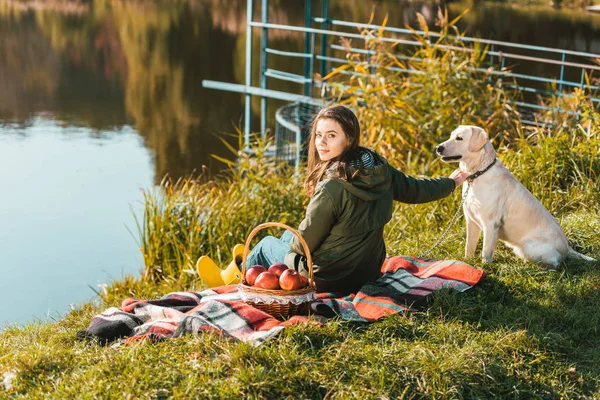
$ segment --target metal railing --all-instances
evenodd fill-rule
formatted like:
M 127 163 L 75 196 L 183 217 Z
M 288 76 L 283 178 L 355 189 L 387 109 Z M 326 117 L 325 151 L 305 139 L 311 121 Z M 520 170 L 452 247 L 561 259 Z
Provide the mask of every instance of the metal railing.
M 314 114 L 315 108 L 324 104 L 323 100 L 314 94 L 314 88 L 320 85 L 314 78 L 317 62 L 322 77 L 335 67 L 347 62 L 346 58 L 335 57 L 336 53 L 348 51 L 370 55 L 371 51 L 353 47 L 349 49 L 329 42 L 330 37 L 351 39 L 370 40 L 369 36 L 355 32 L 359 29 L 388 32 L 398 37 L 382 37 L 378 40 L 410 46 L 422 46 L 423 42 L 412 40 L 415 34 L 426 35 L 423 31 L 338 20 L 329 18 L 328 0 L 322 0 L 321 17 L 313 17 L 312 0 L 305 0 L 305 26 L 276 24 L 268 22 L 268 0 L 261 0 L 261 21 L 253 21 L 254 0 L 247 0 L 246 55 L 245 85 L 203 80 L 203 87 L 245 93 L 245 139 L 248 147 L 251 125 L 251 96 L 261 96 L 260 127 L 262 134 L 266 132 L 268 98 L 294 102 L 298 110 L 300 104 L 311 105 L 310 112 Z M 577 87 L 598 90 L 599 86 L 594 85 L 586 86 L 585 75 L 593 71 L 600 71 L 600 66 L 589 60 L 600 60 L 600 55 L 589 53 L 462 36 L 455 38 L 463 42 L 487 46 L 486 56 L 488 64 L 498 69 L 477 69 L 492 75 L 515 78 L 516 84 L 514 88 L 531 95 L 550 96 L 571 96 L 570 90 Z M 282 147 L 278 154 L 295 154 L 296 166 L 301 153 L 303 127 L 287 119 L 290 114 L 288 108 L 276 112 L 276 140 Z M 269 47 L 268 34 L 270 30 L 304 33 L 304 53 Z M 268 67 L 268 55 L 301 59 L 304 63 L 304 75 Z M 254 87 L 252 80 L 252 39 L 253 29 L 261 29 L 259 87 Z M 267 88 L 269 79 L 298 83 L 298 93 L 271 90 Z M 525 99 L 514 104 L 521 110 L 531 110 L 527 114 L 548 110 L 563 112 L 559 109 L 546 106 Z M 529 73 L 527 67 L 534 68 L 544 64 L 552 72 L 545 76 Z M 446 45 L 441 44 L 440 48 L 462 51 L 474 51 L 474 48 Z M 397 72 L 412 74 L 421 72 L 408 68 L 396 68 Z M 427 32 L 429 38 L 440 38 L 439 33 Z M 600 104 L 600 97 L 593 96 L 590 100 Z M 294 136 L 284 147 L 283 139 Z M 406 59 L 411 57 L 399 54 L 397 58 Z M 524 120 L 523 123 L 535 123 L 535 120 Z M 317 43 L 321 44 L 319 54 L 317 54 Z M 320 28 L 313 28 L 313 24 L 320 24 Z M 342 30 L 351 28 L 354 32 Z
M 300 165 L 300 161 L 305 155 L 305 148 L 303 145 L 308 139 L 310 132 L 312 119 L 322 106 L 319 105 L 297 102 L 293 102 L 278 109 L 275 118 L 276 122 L 275 143 L 275 158 L 277 162 L 284 162 L 293 163 L 297 171 Z

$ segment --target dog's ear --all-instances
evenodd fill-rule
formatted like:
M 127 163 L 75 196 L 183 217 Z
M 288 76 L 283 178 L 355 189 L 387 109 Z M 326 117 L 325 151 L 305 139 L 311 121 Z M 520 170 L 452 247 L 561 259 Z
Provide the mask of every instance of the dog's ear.
M 479 127 L 471 127 L 471 136 L 469 141 L 468 150 L 471 152 L 476 152 L 480 150 L 485 144 L 488 139 L 488 135 L 486 131 Z

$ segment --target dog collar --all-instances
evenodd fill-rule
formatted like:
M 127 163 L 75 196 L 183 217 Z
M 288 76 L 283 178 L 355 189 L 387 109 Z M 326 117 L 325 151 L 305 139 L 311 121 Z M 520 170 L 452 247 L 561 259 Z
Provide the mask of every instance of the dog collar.
M 494 164 L 495 164 L 497 159 L 495 158 L 491 164 L 489 166 L 482 170 L 476 172 L 468 177 L 467 180 L 470 184 L 471 183 L 477 178 L 486 172 L 490 169 L 491 169 Z

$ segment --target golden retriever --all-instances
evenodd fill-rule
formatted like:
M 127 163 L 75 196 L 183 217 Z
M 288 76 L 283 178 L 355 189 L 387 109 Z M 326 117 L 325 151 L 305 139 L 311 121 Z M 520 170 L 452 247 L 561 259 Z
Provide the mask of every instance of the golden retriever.
M 483 241 L 482 258 L 485 263 L 492 263 L 493 255 L 498 239 L 502 241 L 512 248 L 518 256 L 547 267 L 555 269 L 568 257 L 575 257 L 590 261 L 596 261 L 579 253 L 571 248 L 558 222 L 545 208 L 511 173 L 496 157 L 496 153 L 484 129 L 474 126 L 460 126 L 451 133 L 450 139 L 438 145 L 435 150 L 444 162 L 458 162 L 460 170 L 469 174 L 469 178 L 463 187 L 463 194 L 469 189 L 463 208 L 466 221 L 466 240 L 465 253 L 466 257 L 473 256 L 482 230 L 484 237 Z

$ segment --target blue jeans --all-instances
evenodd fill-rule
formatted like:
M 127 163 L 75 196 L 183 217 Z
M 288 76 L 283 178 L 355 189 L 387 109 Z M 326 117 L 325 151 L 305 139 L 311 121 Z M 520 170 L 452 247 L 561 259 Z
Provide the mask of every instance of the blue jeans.
M 286 254 L 290 251 L 290 247 L 289 243 L 294 236 L 292 232 L 286 230 L 280 238 L 277 238 L 272 236 L 268 236 L 262 239 L 251 251 L 248 256 L 246 266 L 249 267 L 259 264 L 267 268 L 274 263 L 283 263 Z

